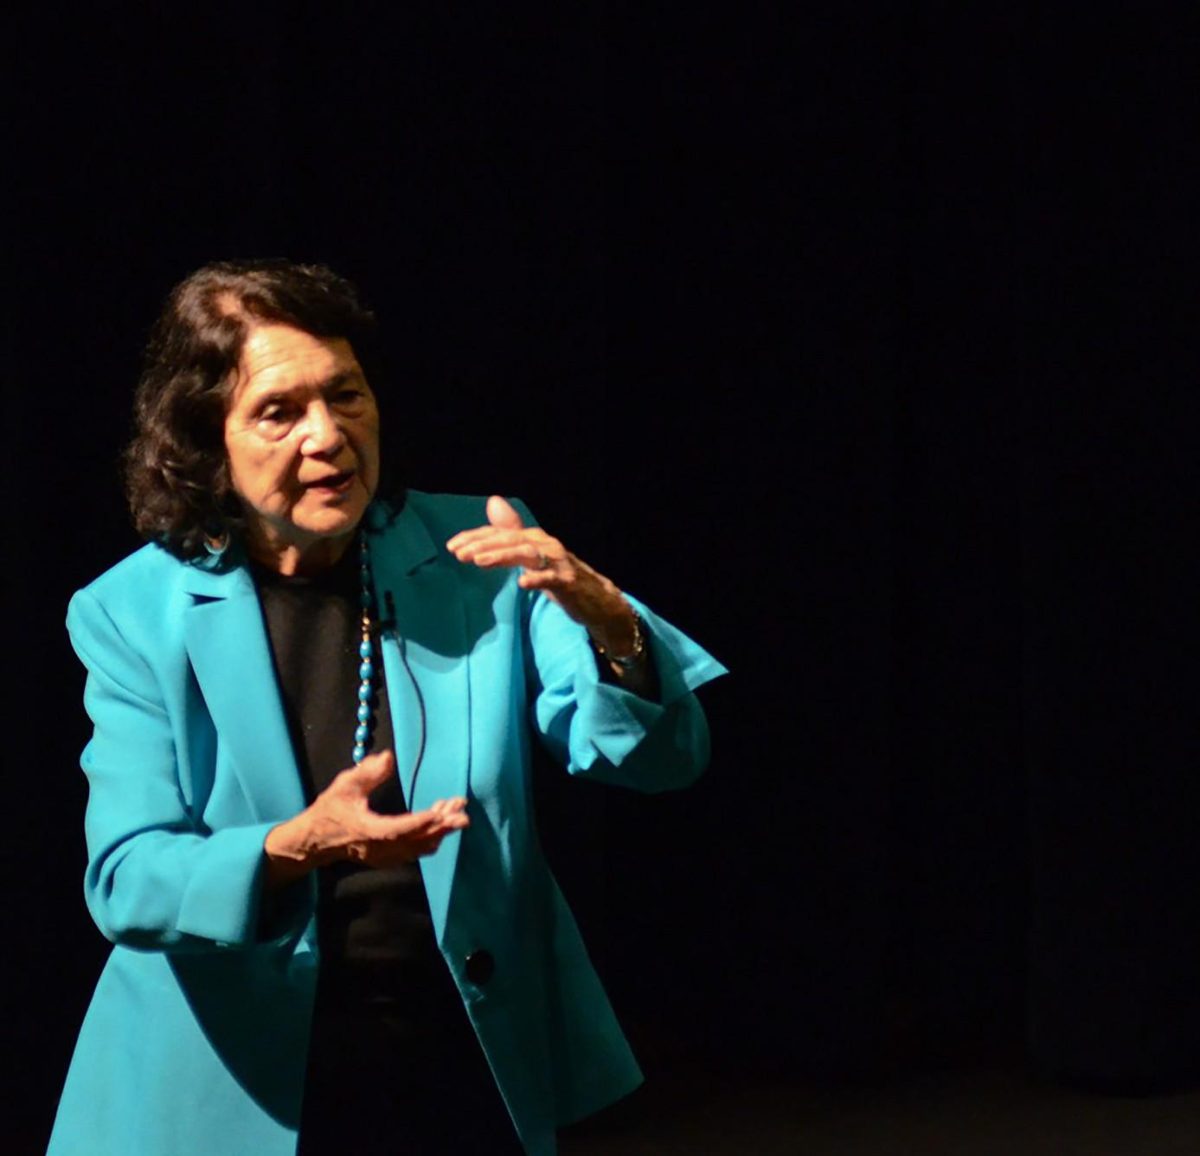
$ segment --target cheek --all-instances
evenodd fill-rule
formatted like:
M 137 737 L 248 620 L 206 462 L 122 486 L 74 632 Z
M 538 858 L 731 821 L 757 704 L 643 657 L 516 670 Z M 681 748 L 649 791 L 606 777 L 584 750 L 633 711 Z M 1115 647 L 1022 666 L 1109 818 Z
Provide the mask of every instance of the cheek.
M 245 456 L 235 451 L 231 452 L 227 450 L 225 461 L 224 472 L 230 487 L 238 496 L 243 496 L 246 488 L 246 471 Z
M 227 469 L 232 487 L 239 496 L 252 502 L 262 500 L 287 489 L 288 475 L 285 457 L 273 451 L 249 452 L 243 447 L 227 455 Z

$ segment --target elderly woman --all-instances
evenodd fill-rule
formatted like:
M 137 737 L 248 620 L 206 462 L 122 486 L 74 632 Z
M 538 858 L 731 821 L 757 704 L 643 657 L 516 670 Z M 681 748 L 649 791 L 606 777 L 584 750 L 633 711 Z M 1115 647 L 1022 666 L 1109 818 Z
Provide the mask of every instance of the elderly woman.
M 74 596 L 67 619 L 72 641 L 88 672 L 85 703 L 95 729 L 81 761 L 88 777 L 86 901 L 97 924 L 114 945 L 79 1038 L 50 1143 L 52 1156 L 282 1156 L 286 1153 L 555 1153 L 557 1129 L 628 1093 L 641 1076 L 537 843 L 530 803 L 530 742 L 540 740 L 571 773 L 647 791 L 687 785 L 707 761 L 707 725 L 692 691 L 723 671 L 708 654 L 542 531 L 518 502 L 409 492 L 388 483 L 376 398 L 367 377 L 373 322 L 350 285 L 326 269 L 274 261 L 208 265 L 174 289 L 150 341 L 126 469 L 134 519 L 149 543 Z

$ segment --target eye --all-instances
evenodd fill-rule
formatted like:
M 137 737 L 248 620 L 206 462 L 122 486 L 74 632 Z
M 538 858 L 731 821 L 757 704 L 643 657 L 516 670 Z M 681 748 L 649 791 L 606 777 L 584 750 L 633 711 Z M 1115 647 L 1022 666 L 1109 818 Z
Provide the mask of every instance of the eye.
M 293 423 L 298 415 L 298 408 L 288 403 L 278 402 L 273 402 L 264 407 L 258 414 L 256 419 L 259 424 L 271 427 L 279 427 Z

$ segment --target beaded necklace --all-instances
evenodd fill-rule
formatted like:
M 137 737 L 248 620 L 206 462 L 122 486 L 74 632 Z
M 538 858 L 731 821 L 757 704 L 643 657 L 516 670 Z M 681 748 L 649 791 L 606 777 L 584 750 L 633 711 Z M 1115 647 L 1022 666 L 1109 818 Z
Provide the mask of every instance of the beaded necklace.
M 374 646 L 371 638 L 373 599 L 369 551 L 365 535 L 360 538 L 360 579 L 361 639 L 359 650 L 360 657 L 357 720 L 352 758 L 355 766 L 364 759 L 371 743 L 373 722 L 374 674 Z

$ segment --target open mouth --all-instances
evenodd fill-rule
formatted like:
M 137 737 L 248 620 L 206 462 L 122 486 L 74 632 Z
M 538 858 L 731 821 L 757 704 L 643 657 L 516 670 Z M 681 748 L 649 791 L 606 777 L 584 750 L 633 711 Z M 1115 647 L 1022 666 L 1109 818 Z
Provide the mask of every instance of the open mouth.
M 324 492 L 335 493 L 345 492 L 353 482 L 355 475 L 354 470 L 348 470 L 323 477 L 305 484 L 306 489 Z

